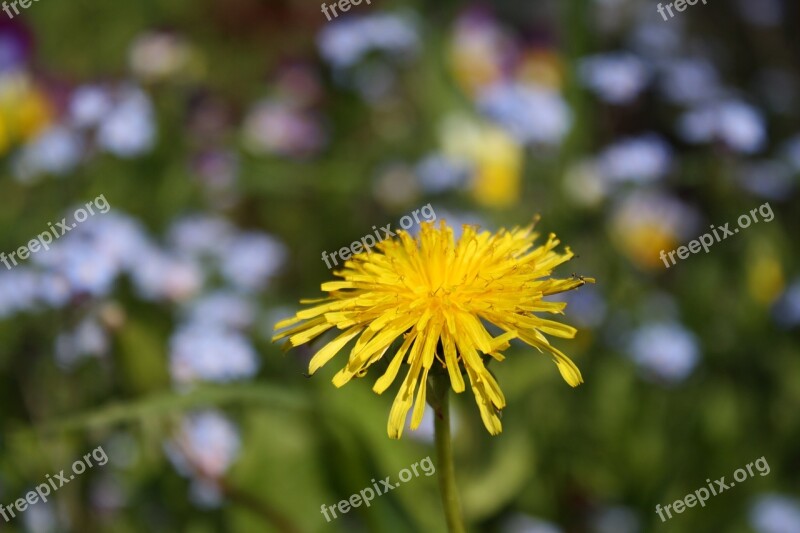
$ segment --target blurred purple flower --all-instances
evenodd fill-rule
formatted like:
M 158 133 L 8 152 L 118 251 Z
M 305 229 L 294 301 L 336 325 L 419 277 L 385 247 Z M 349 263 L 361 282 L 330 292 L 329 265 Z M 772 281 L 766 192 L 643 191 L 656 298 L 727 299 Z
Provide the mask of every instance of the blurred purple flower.
M 272 154 L 293 157 L 306 157 L 314 154 L 323 148 L 327 141 L 327 137 L 319 119 L 314 113 L 294 108 L 287 103 L 277 100 L 264 100 L 259 102 L 250 110 L 245 119 L 242 131 L 244 146 L 254 154 Z

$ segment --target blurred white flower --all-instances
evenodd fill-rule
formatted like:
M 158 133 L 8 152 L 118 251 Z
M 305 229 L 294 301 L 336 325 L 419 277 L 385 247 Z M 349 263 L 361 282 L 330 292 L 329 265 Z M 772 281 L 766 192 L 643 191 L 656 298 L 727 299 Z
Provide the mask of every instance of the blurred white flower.
M 680 324 L 666 322 L 650 324 L 640 328 L 633 333 L 628 347 L 629 355 L 642 371 L 646 377 L 667 383 L 677 383 L 686 379 L 692 372 L 699 361 L 699 350 L 695 336 Z
M 478 108 L 491 119 L 497 122 L 521 143 L 530 144 L 559 145 L 568 132 L 572 123 L 572 113 L 561 95 L 551 89 L 539 86 L 514 83 L 501 83 L 490 87 L 479 97 Z
M 751 507 L 749 515 L 751 526 L 759 533 L 796 533 L 800 531 L 800 503 L 797 499 L 779 494 L 764 494 L 759 497 Z
M 572 164 L 568 167 L 563 180 L 562 185 L 568 197 L 575 203 L 582 206 L 591 207 L 596 207 L 607 197 L 610 188 L 609 183 L 601 173 L 596 160 L 595 159 L 578 161 Z
M 760 151 L 765 144 L 767 139 L 766 124 L 760 112 L 755 108 L 742 102 L 734 100 L 728 100 L 699 107 L 686 113 L 679 119 L 678 132 L 685 141 L 695 144 L 706 143 L 716 140 L 721 141 L 732 150 L 746 154 L 750 154 Z
M 603 151 L 598 157 L 597 168 L 603 177 L 613 182 L 631 181 L 636 182 L 653 182 L 663 177 L 669 172 L 672 162 L 672 151 L 668 144 L 659 136 L 654 134 L 648 134 L 639 137 L 623 139 Z
M 152 105 L 146 94 L 138 88 L 130 87 L 123 90 L 119 101 L 103 119 L 97 133 L 97 142 L 100 147 L 120 157 L 126 158 L 135 157 L 147 152 L 152 148 L 155 142 L 156 132 L 155 120 Z
M 613 104 L 626 104 L 636 99 L 642 92 L 650 81 L 651 75 L 650 70 L 644 62 L 630 53 L 610 53 L 601 55 L 590 56 L 581 60 L 578 67 L 580 76 L 585 86 L 594 92 L 601 100 Z
M 259 362 L 255 351 L 247 338 L 239 333 L 205 323 L 197 323 L 181 327 L 170 339 L 170 372 L 173 379 L 178 385 L 186 385 L 197 381 L 228 382 L 252 377 L 259 369 Z
M 187 66 L 191 57 L 191 49 L 189 45 L 184 39 L 177 35 L 165 32 L 149 32 L 135 39 L 131 46 L 129 53 L 129 62 L 132 72 L 138 77 L 149 81 L 165 79 L 178 73 Z

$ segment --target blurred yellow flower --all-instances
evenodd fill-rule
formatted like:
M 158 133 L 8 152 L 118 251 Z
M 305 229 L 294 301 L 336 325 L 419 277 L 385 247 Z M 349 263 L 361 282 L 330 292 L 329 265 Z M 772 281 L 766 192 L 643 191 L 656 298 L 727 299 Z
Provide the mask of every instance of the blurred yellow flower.
M 750 297 L 761 306 L 766 307 L 773 304 L 785 288 L 785 277 L 779 254 L 772 244 L 759 241 L 757 245 L 750 247 L 748 253 L 750 260 L 746 262 L 747 268 L 747 284 Z
M 523 56 L 519 68 L 518 78 L 523 81 L 550 88 L 554 90 L 559 90 L 563 87 L 564 81 L 564 66 L 560 56 L 553 51 L 545 49 L 536 49 L 527 51 Z
M 301 302 L 317 304 L 275 325 L 275 330 L 290 328 L 275 335 L 274 340 L 288 338 L 288 348 L 305 344 L 334 327 L 343 332 L 322 347 L 310 361 L 309 372 L 313 374 L 356 338 L 345 367 L 336 374 L 332 382 L 339 388 L 355 377 L 364 377 L 369 366 L 382 359 L 396 339 L 404 339 L 383 376 L 375 384 L 372 390 L 381 395 L 394 381 L 404 360 L 410 367 L 392 407 L 388 423 L 388 436 L 399 439 L 413 403 L 412 430 L 420 425 L 425 407 L 428 372 L 447 372 L 454 392 L 464 392 L 463 365 L 487 430 L 494 436 L 502 431 L 499 412 L 505 405 L 504 395 L 486 365 L 490 357 L 502 362 L 510 340 L 516 338 L 552 356 L 563 378 L 573 387 L 583 382 L 580 371 L 566 355 L 550 345 L 544 334 L 573 339 L 576 329 L 533 313 L 563 314 L 566 303 L 546 301 L 542 297 L 570 290 L 595 280 L 588 278 L 550 279 L 551 270 L 574 256 L 568 247 L 563 254 L 554 251 L 560 242 L 552 233 L 544 246 L 533 247 L 537 236 L 532 226 L 491 234 L 468 225 L 457 242 L 452 229 L 442 222 L 439 228 L 425 222 L 417 239 L 400 230 L 399 238 L 380 242 L 374 250 L 356 255 L 334 274 L 343 280 L 322 283 L 321 289 L 329 294 L 326 298 Z M 493 338 L 484 323 L 491 323 L 505 332 Z
M 524 162 L 524 151 L 522 146 L 503 130 L 497 127 L 480 123 L 465 116 L 457 115 L 448 118 L 444 123 L 441 134 L 443 151 L 446 155 L 471 162 L 475 168 L 472 183 L 472 193 L 476 202 L 483 206 L 491 208 L 502 208 L 512 206 L 519 200 L 521 192 L 521 181 Z
M 52 122 L 54 115 L 54 109 L 46 94 L 37 88 L 25 74 L 11 74 L 0 77 L 0 153 L 5 153 L 15 142 L 26 142 L 34 138 Z

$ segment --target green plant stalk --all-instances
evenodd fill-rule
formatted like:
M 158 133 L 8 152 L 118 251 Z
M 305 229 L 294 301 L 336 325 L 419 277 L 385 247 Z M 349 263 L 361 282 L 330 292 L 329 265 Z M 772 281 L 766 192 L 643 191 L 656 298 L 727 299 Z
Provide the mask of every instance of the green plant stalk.
M 462 515 L 462 511 L 456 481 L 450 428 L 449 387 L 446 383 L 445 386 L 435 388 L 436 401 L 434 407 L 436 414 L 434 419 L 435 443 L 437 458 L 437 470 L 440 490 L 447 526 L 450 533 L 465 533 Z

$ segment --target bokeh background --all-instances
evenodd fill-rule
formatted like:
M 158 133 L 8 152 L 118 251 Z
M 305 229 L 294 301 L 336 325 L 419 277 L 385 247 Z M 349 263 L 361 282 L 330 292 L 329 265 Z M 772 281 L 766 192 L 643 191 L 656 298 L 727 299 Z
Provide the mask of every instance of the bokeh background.
M 575 359 L 586 381 L 573 391 L 545 356 L 516 343 L 494 370 L 508 399 L 501 437 L 487 435 L 470 394 L 456 398 L 454 426 L 458 481 L 471 530 L 503 533 L 800 532 L 800 344 L 800 249 L 798 245 L 800 154 L 800 9 L 790 0 L 699 2 L 665 22 L 652 1 L 606 0 L 459 2 L 365 2 L 328 23 L 317 2 L 294 0 L 187 0 L 119 2 L 41 0 L 11 19 L 0 11 L 0 251 L 11 252 L 84 204 L 103 194 L 111 206 L 11 271 L 0 265 L 0 504 L 7 505 L 99 445 L 109 454 L 109 464 L 95 467 L 0 530 L 42 532 L 445 531 L 435 477 L 422 476 L 328 524 L 319 511 L 433 453 L 430 412 L 421 429 L 390 442 L 384 427 L 397 385 L 381 397 L 370 392 L 378 371 L 337 391 L 330 383 L 343 354 L 312 378 L 305 377 L 310 348 L 284 354 L 270 342 L 274 322 L 298 310 L 298 298 L 313 298 L 331 275 L 320 257 L 428 203 L 455 228 L 470 222 L 491 230 L 527 224 L 538 212 L 541 232 L 556 232 L 579 256 L 557 274 L 595 276 L 599 282 L 569 294 L 565 321 L 580 328 L 576 340 L 558 345 Z M 771 469 L 662 524 L 654 510 L 763 456 Z M 658 256 L 768 202 L 775 220 L 758 223 L 667 270 Z

